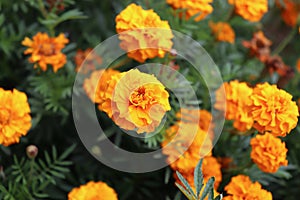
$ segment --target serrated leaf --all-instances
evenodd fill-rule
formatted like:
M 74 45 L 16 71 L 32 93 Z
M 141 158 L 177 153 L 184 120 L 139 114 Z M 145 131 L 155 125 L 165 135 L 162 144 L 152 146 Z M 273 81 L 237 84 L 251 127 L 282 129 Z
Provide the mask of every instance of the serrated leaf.
M 66 150 L 64 152 L 59 158 L 59 160 L 63 160 L 69 156 L 75 148 L 76 146 L 76 144 L 74 144 L 71 146 Z
M 205 187 L 200 198 L 200 200 L 204 200 L 206 196 L 207 196 L 211 189 L 212 191 L 214 187 L 215 178 L 213 177 L 211 177 L 207 182 Z
M 177 176 L 184 186 L 188 191 L 188 192 L 194 196 L 196 199 L 196 196 L 193 191 L 187 180 L 177 171 L 176 170 L 176 174 Z
M 179 184 L 177 183 L 175 183 L 175 184 L 186 197 L 190 200 L 196 200 L 196 198 L 191 194 L 183 187 Z
M 202 188 L 204 184 L 203 183 L 203 178 L 202 167 L 203 159 L 201 159 L 198 163 L 194 171 L 194 182 L 196 189 L 196 193 L 197 197 L 198 197 Z

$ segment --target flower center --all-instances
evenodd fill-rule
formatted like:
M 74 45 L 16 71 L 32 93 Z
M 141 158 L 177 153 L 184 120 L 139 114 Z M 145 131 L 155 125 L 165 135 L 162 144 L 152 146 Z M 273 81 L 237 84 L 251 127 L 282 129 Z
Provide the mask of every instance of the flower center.
M 43 43 L 45 44 L 41 44 L 39 47 L 39 54 L 45 55 L 46 56 L 50 56 L 54 54 L 55 54 L 55 48 L 54 44 L 48 43 Z
M 132 92 L 129 99 L 131 104 L 135 106 L 141 107 L 141 108 L 145 109 L 151 102 L 152 98 L 146 91 L 145 87 L 143 86 L 142 86 Z

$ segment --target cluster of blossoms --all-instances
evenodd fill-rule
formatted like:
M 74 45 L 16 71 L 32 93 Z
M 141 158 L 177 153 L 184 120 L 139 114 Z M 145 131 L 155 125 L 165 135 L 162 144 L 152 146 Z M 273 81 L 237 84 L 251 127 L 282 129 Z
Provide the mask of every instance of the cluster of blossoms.
M 239 176 L 232 177 L 232 178 L 229 184 L 224 188 L 228 195 L 223 198 L 225 200 L 231 200 L 244 199 L 255 200 L 253 199 L 260 200 L 272 200 L 272 194 L 269 192 L 263 189 L 259 182 L 255 182 L 253 183 L 248 176 L 242 175 L 237 175 Z
M 259 84 L 254 88 L 249 87 L 246 83 L 235 81 L 223 84 L 226 92 L 226 99 L 220 98 L 220 90 L 217 91 L 215 108 L 219 109 L 225 102 L 227 107 L 225 114 L 225 118 L 229 120 L 234 120 L 233 126 L 239 131 L 244 132 L 251 129 L 252 127 L 259 131 L 264 136 L 258 135 L 250 141 L 252 147 L 251 158 L 258 166 L 262 171 L 272 173 L 276 172 L 280 166 L 284 166 L 287 165 L 286 155 L 287 151 L 285 145 L 277 136 L 285 136 L 297 125 L 298 119 L 298 109 L 296 103 L 292 100 L 292 96 L 283 90 L 279 89 L 274 85 L 270 85 L 267 83 Z
M 25 54 L 31 54 L 31 57 L 29 58 L 29 62 L 37 64 L 39 65 L 34 65 L 36 69 L 38 66 L 44 71 L 48 70 L 47 69 L 47 64 L 52 65 L 54 73 L 58 71 L 57 70 L 63 67 L 67 61 L 66 59 L 66 55 L 61 52 L 61 51 L 69 41 L 62 32 L 59 36 L 55 37 L 49 37 L 47 33 L 41 33 L 39 32 L 34 36 L 32 40 L 27 37 L 22 41 L 22 45 L 29 47 L 24 53 Z
M 268 83 L 259 84 L 254 88 L 249 87 L 245 82 L 240 82 L 235 80 L 228 83 L 224 83 L 224 87 L 226 92 L 226 99 L 221 97 L 221 90 L 216 91 L 216 102 L 214 106 L 216 109 L 220 109 L 225 102 L 227 107 L 225 117 L 229 120 L 234 120 L 234 127 L 238 130 L 243 132 L 248 130 L 253 127 L 262 133 L 269 132 L 276 136 L 285 136 L 297 125 L 298 119 L 298 109 L 296 103 L 292 100 L 292 96 L 283 90 L 282 89 L 278 89 L 276 85 L 271 85 Z
M 193 179 L 193 172 L 199 160 L 204 157 L 202 169 L 203 169 L 204 181 L 206 182 L 211 176 L 215 176 L 215 189 L 217 189 L 222 179 L 221 166 L 215 157 L 213 157 L 211 152 L 213 135 L 210 126 L 212 118 L 211 114 L 205 110 L 197 110 L 181 109 L 181 112 L 177 115 L 180 120 L 172 126 L 166 130 L 165 138 L 161 145 L 163 148 L 163 152 L 167 157 L 167 161 L 170 165 L 173 170 L 181 173 L 187 180 L 191 186 L 194 186 Z M 196 133 L 194 138 L 192 138 L 191 134 L 194 129 Z M 174 178 L 178 181 L 176 174 L 174 172 Z M 194 119 L 197 115 L 201 117 L 198 119 Z
M 106 113 L 117 125 L 126 130 L 135 130 L 139 133 L 147 132 L 145 133 L 153 132 L 160 124 L 162 119 L 167 111 L 171 109 L 168 100 L 169 95 L 160 81 L 158 80 L 152 75 L 140 72 L 138 69 L 134 69 L 127 72 L 121 72 L 109 69 L 110 70 L 105 70 L 95 71 L 91 74 L 90 78 L 86 79 L 83 86 L 86 93 L 92 101 L 98 104 L 98 108 Z
M 68 196 L 68 200 L 109 200 L 118 200 L 117 194 L 114 189 L 109 186 L 105 183 L 100 181 L 98 182 L 91 181 L 82 186 L 81 184 L 81 186 L 77 188 L 73 188 L 69 193 Z
M 30 128 L 31 128 L 31 124 L 30 107 L 28 103 L 26 94 L 15 89 L 13 91 L 7 90 L 0 88 L 0 145 L 8 146 L 15 143 L 19 143 L 20 137 L 26 135 Z

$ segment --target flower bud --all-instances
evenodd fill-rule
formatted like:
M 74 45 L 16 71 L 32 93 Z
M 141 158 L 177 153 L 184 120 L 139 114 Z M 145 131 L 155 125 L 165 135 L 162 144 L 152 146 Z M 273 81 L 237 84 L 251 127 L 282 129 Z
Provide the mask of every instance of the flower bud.
M 29 145 L 26 149 L 26 153 L 28 157 L 28 158 L 33 159 L 37 156 L 38 152 L 38 148 L 34 145 Z

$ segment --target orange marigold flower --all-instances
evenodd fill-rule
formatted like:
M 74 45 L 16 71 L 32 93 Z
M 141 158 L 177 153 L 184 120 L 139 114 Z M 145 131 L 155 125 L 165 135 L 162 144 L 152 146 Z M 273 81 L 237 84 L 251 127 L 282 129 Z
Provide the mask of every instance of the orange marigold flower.
M 121 40 L 120 47 L 126 51 L 128 56 L 129 57 L 134 59 L 142 63 L 147 59 L 157 57 L 164 58 L 166 51 L 170 51 L 173 44 L 171 40 L 173 37 L 170 27 L 167 21 L 162 21 L 158 15 L 152 10 L 144 10 L 142 7 L 135 4 L 130 4 L 115 18 L 116 24 L 116 30 L 119 35 L 119 39 Z
M 19 142 L 21 136 L 25 136 L 31 127 L 31 123 L 30 108 L 28 103 L 26 94 L 15 89 L 13 91 L 7 90 L 0 88 L 0 144 L 6 146 Z
M 235 39 L 235 33 L 230 24 L 223 22 L 219 22 L 215 23 L 210 21 L 209 24 L 210 27 L 217 41 L 222 41 L 232 43 L 234 43 Z
M 297 25 L 297 21 L 300 13 L 300 4 L 292 1 L 290 0 L 283 0 L 284 5 L 283 6 L 279 0 L 277 0 L 276 3 L 281 10 L 281 15 L 284 22 L 288 25 L 293 27 Z
M 199 21 L 203 19 L 208 15 L 213 12 L 213 8 L 211 4 L 214 1 L 212 0 L 167 0 L 165 1 L 175 9 L 186 9 L 185 13 L 184 14 L 186 18 L 187 19 L 188 19 L 196 15 L 198 15 L 195 19 L 195 21 Z
M 262 189 L 262 187 L 259 182 L 252 183 L 252 182 L 248 176 L 242 175 L 237 175 L 239 176 L 232 177 L 230 182 L 225 188 L 225 190 L 229 196 L 224 197 L 223 199 L 226 200 L 250 199 L 261 200 L 272 200 L 272 194 L 266 190 Z
M 253 0 L 249 1 L 241 0 L 229 0 L 228 2 L 233 5 L 234 5 L 236 13 L 245 19 L 251 22 L 256 22 L 261 20 L 261 19 L 268 10 L 268 0 Z
M 267 133 L 264 135 L 256 135 L 256 137 L 251 139 L 250 143 L 252 147 L 251 156 L 252 160 L 256 163 L 261 170 L 268 173 L 274 173 L 278 170 L 280 166 L 287 166 L 288 162 L 286 159 L 287 149 L 284 142 L 280 142 L 282 141 L 271 134 Z
M 79 50 L 78 49 L 74 58 L 76 66 L 75 72 L 76 71 L 77 73 L 84 61 L 85 61 L 83 68 L 81 70 L 82 73 L 85 74 L 86 74 L 91 71 L 96 69 L 96 64 L 101 64 L 102 62 L 102 58 L 97 55 L 93 52 L 91 48 L 89 48 L 84 51 L 80 49 Z
M 270 54 L 270 47 L 272 44 L 272 43 L 269 39 L 265 37 L 264 33 L 261 31 L 257 31 L 259 32 L 254 33 L 253 38 L 249 41 L 243 41 L 242 45 L 250 50 L 250 52 L 251 56 L 255 56 L 262 62 L 264 62 L 269 58 Z
M 119 71 L 111 69 L 107 69 L 109 70 L 97 70 L 92 73 L 89 78 L 85 79 L 83 85 L 83 87 L 85 91 L 88 96 L 93 102 L 98 104 L 98 108 L 103 111 L 107 113 L 109 117 L 112 117 L 111 101 L 113 93 L 114 88 L 116 84 L 116 82 L 122 77 L 119 77 L 121 73 Z
M 128 130 L 135 130 L 139 133 L 147 132 L 145 133 L 153 132 L 159 125 L 166 112 L 171 109 L 168 99 L 169 95 L 160 81 L 158 80 L 152 75 L 140 72 L 138 69 L 134 69 L 123 73 L 122 72 L 123 76 L 116 85 L 114 89 L 114 93 L 111 100 L 112 102 L 112 106 L 113 118 L 114 122 L 122 128 Z
M 252 126 L 262 133 L 269 132 L 276 136 L 286 136 L 292 129 L 296 127 L 298 120 L 298 110 L 296 102 L 292 101 L 292 96 L 288 93 L 283 90 L 278 89 L 276 85 L 270 85 L 268 82 L 263 84 L 258 84 L 254 89 L 252 94 L 249 98 L 253 101 L 250 107 L 250 111 L 255 124 Z
M 300 73 L 300 57 L 297 61 L 296 67 L 298 72 Z
M 217 189 L 222 180 L 221 164 L 218 161 L 215 157 L 211 156 L 205 156 L 203 160 L 202 171 L 205 183 L 206 182 L 207 182 L 210 177 L 215 177 L 215 181 L 214 188 Z
M 212 176 L 216 177 L 215 188 L 217 188 L 222 179 L 221 169 L 221 165 L 217 161 L 217 159 L 211 156 L 212 142 L 208 135 L 206 131 L 202 130 L 199 126 L 197 122 L 193 122 L 180 121 L 166 130 L 165 140 L 160 144 L 164 147 L 162 152 L 169 157 L 167 157 L 167 162 L 170 163 L 171 168 L 175 171 L 179 171 L 188 181 L 190 185 L 194 186 L 193 177 L 193 172 L 199 161 L 204 156 L 203 165 L 203 173 L 205 182 Z M 188 142 L 190 142 L 191 138 L 191 131 L 196 129 L 194 128 L 198 129 L 196 135 L 191 142 L 190 146 L 188 146 Z M 173 176 L 177 179 L 175 172 Z M 178 159 L 179 154 L 183 154 L 179 157 Z M 180 182 L 179 180 L 176 181 Z
M 200 129 L 197 124 L 193 123 L 181 123 L 179 122 L 172 126 L 167 129 L 164 141 L 161 144 L 163 148 L 163 153 L 168 156 L 167 160 L 170 165 L 172 169 L 177 170 L 181 173 L 187 173 L 193 171 L 197 164 L 200 159 L 206 155 L 211 155 L 212 144 L 211 139 L 207 137 L 207 133 Z M 195 138 L 191 138 L 191 131 L 196 129 L 197 129 L 197 134 L 196 132 Z M 178 160 L 175 159 L 182 153 Z M 188 146 L 191 139 L 192 143 Z M 175 162 L 171 162 L 175 160 Z
M 52 65 L 54 73 L 65 65 L 66 61 L 66 55 L 61 52 L 61 51 L 69 41 L 62 32 L 59 36 L 55 37 L 50 37 L 45 33 L 41 33 L 39 32 L 34 36 L 32 40 L 27 37 L 22 41 L 22 45 L 29 47 L 28 49 L 24 51 L 24 54 L 31 54 L 31 57 L 29 58 L 29 62 L 34 63 L 38 63 L 39 67 L 44 71 L 48 70 L 47 69 L 47 64 Z M 35 67 L 36 69 L 36 64 Z
M 206 132 L 208 132 L 209 135 L 211 140 L 213 140 L 214 136 L 213 130 L 214 126 L 214 125 L 212 122 L 212 117 L 211 113 L 206 110 L 204 110 L 188 109 L 184 108 L 180 110 L 182 111 L 176 114 L 177 119 L 180 120 L 181 120 L 186 123 L 196 123 L 198 122 L 199 127 Z M 195 116 L 199 116 L 199 118 L 195 118 Z
M 236 80 L 235 80 L 228 83 L 224 83 L 225 93 L 226 91 L 226 99 L 223 99 L 223 96 L 218 94 L 222 91 L 220 89 L 216 91 L 216 102 L 214 106 L 215 108 L 220 110 L 223 109 L 223 105 L 226 104 L 226 111 L 225 118 L 228 120 L 234 120 L 234 124 L 233 124 L 236 129 L 243 132 L 248 130 L 252 127 L 253 123 L 253 119 L 251 115 L 249 114 L 248 107 L 251 103 L 250 96 L 252 95 L 252 91 L 253 89 L 248 86 L 245 82 L 240 82 Z M 244 95 L 239 95 L 242 94 Z
M 117 200 L 118 198 L 116 193 L 114 189 L 110 187 L 105 183 L 100 181 L 98 182 L 90 181 L 90 182 L 77 188 L 73 188 L 72 191 L 69 192 L 68 196 L 68 200 L 96 200 L 94 199 L 101 200 Z

